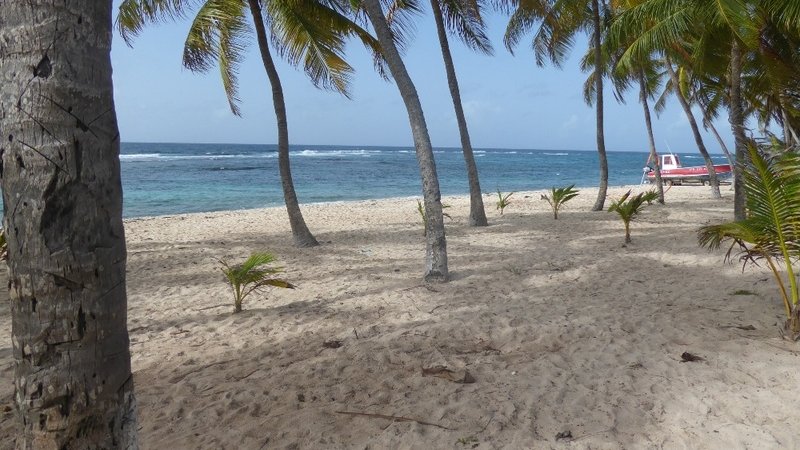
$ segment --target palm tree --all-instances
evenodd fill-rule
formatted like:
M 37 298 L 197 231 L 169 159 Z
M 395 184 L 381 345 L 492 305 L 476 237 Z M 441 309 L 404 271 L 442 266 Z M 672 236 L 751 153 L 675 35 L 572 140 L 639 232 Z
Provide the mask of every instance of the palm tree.
M 253 24 L 264 68 L 271 86 L 273 103 L 277 124 L 278 161 L 285 202 L 295 244 L 299 247 L 310 247 L 319 245 L 304 221 L 294 187 L 290 168 L 288 123 L 283 91 L 270 49 L 270 41 L 265 23 L 270 25 L 269 31 L 274 48 L 293 65 L 302 65 L 314 84 L 324 88 L 330 88 L 347 95 L 349 76 L 353 70 L 342 57 L 346 37 L 356 36 L 377 52 L 377 42 L 364 30 L 343 14 L 344 7 L 336 1 L 283 2 L 260 0 L 206 0 L 199 8 L 187 36 L 184 49 L 183 64 L 192 71 L 205 72 L 218 65 L 231 110 L 236 115 L 240 115 L 236 73 L 249 37 L 250 28 L 247 23 L 248 12 Z M 185 16 L 195 3 L 187 0 L 124 0 L 120 7 L 117 25 L 128 45 L 146 24 Z
M 426 268 L 424 277 L 426 281 L 446 281 L 449 276 L 447 262 L 446 241 L 439 184 L 432 147 L 422 107 L 414 84 L 408 73 L 395 43 L 396 38 L 388 24 L 379 0 L 362 0 L 361 5 L 373 27 L 382 49 L 383 56 L 404 102 L 408 115 L 421 176 L 426 224 Z
M 665 63 L 666 68 L 669 75 L 672 88 L 671 88 L 685 113 L 698 149 L 704 159 L 709 176 L 711 189 L 713 198 L 717 199 L 721 198 L 718 179 L 713 162 L 706 148 L 696 120 L 689 104 L 683 92 L 677 73 L 672 65 L 671 59 L 667 55 Z
M 736 145 L 736 163 L 734 214 L 738 221 L 745 218 L 745 202 L 744 191 L 739 171 L 745 159 L 746 149 L 750 142 L 746 135 L 745 122 L 747 118 L 746 98 L 753 94 L 742 89 L 746 65 L 760 54 L 774 55 L 782 39 L 773 40 L 777 36 L 799 36 L 800 11 L 792 1 L 780 0 L 710 2 L 702 0 L 687 0 L 679 2 L 671 0 L 646 0 L 624 12 L 612 27 L 611 35 L 614 40 L 626 35 L 634 37 L 625 52 L 625 58 L 634 58 L 643 52 L 664 51 L 682 51 L 689 57 L 681 61 L 681 65 L 690 67 L 693 72 L 704 75 L 711 75 L 725 82 L 727 95 L 728 117 Z M 796 70 L 780 73 L 770 70 L 770 82 L 784 88 L 796 83 Z M 714 64 L 713 68 L 705 67 L 710 56 L 714 58 L 722 54 L 725 58 L 725 64 Z M 782 45 L 788 55 L 797 55 L 796 46 Z M 791 111 L 784 103 L 779 110 Z M 762 64 L 762 69 L 769 69 L 770 64 Z
M 649 159 L 653 161 L 654 167 L 654 171 L 658 196 L 658 203 L 665 204 L 664 190 L 659 158 L 656 147 L 652 124 L 648 98 L 652 97 L 654 91 L 648 82 L 648 78 L 645 74 L 645 69 L 640 67 L 637 71 L 637 76 L 640 89 L 639 100 L 642 105 L 643 109 L 646 127 L 648 135 L 649 151 Z
M 484 208 L 477 167 L 474 156 L 461 99 L 458 82 L 448 41 L 445 17 L 451 32 L 456 33 L 467 46 L 486 54 L 491 54 L 491 45 L 484 31 L 485 26 L 480 16 L 481 0 L 431 0 L 431 4 L 443 57 L 449 88 L 454 106 L 467 171 L 470 190 L 470 206 L 469 225 L 474 226 L 487 226 L 488 224 Z
M 594 65 L 597 70 L 594 77 L 594 98 L 596 114 L 596 139 L 600 173 L 598 195 L 592 211 L 603 211 L 608 187 L 608 166 L 604 136 L 604 116 L 603 79 L 605 75 L 602 45 L 603 37 L 606 31 L 609 13 L 606 0 L 540 0 L 531 2 L 518 0 L 508 0 L 502 3 L 512 13 L 505 34 L 504 43 L 511 52 L 523 35 L 539 24 L 534 36 L 532 44 L 538 66 L 543 65 L 546 58 L 559 68 L 573 44 L 575 35 L 588 29 L 591 33 L 590 49 L 593 49 Z
M 18 422 L 17 448 L 137 448 L 136 410 L 130 362 L 125 274 L 126 258 L 119 159 L 119 136 L 114 107 L 110 58 L 112 1 L 56 2 L 52 1 L 4 2 L 0 41 L 5 45 L 0 57 L 0 127 L 3 131 L 2 192 L 6 211 L 3 228 L 7 233 L 10 307 L 12 322 L 15 399 Z
M 698 234 L 700 246 L 718 249 L 724 241 L 732 243 L 725 259 L 731 258 L 734 248 L 740 249 L 740 260 L 746 264 L 764 261 L 772 272 L 783 301 L 787 320 L 787 329 L 795 338 L 800 332 L 800 293 L 793 265 L 800 255 L 800 173 L 800 155 L 793 152 L 772 152 L 771 157 L 751 144 L 742 173 L 742 181 L 747 193 L 747 218 L 733 222 L 702 227 Z M 786 273 L 785 279 L 778 269 L 780 261 L 784 262 Z

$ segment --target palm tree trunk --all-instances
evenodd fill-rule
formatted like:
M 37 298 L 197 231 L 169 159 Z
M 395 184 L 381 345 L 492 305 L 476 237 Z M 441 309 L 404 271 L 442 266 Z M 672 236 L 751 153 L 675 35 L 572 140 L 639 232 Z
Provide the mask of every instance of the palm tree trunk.
M 110 58 L 112 13 L 112 1 L 34 0 L 23 2 L 3 2 L 0 32 L 0 80 L 0 128 L 3 134 L 2 165 L 2 191 L 5 209 L 4 224 L 8 240 L 8 265 L 16 412 L 18 428 L 16 448 L 137 448 L 136 408 L 130 362 L 125 275 L 126 258 L 119 159 L 119 136 L 114 106 Z
M 285 103 L 281 82 L 273 61 L 269 48 L 268 40 L 264 24 L 259 0 L 248 0 L 255 27 L 258 44 L 262 59 L 272 90 L 273 104 L 277 121 L 278 139 L 278 158 L 282 187 L 287 211 L 295 245 L 299 247 L 313 247 L 319 244 L 308 228 L 304 220 L 294 188 L 290 165 L 288 125 Z
M 608 187 L 608 165 L 605 146 L 604 135 L 604 112 L 603 89 L 603 77 L 602 38 L 602 27 L 600 15 L 600 5 L 599 0 L 592 0 L 593 27 L 594 54 L 596 77 L 595 75 L 596 93 L 596 136 L 600 170 L 600 179 L 599 183 L 598 196 L 592 210 L 597 211 L 603 211 Z
M 644 114 L 649 141 L 650 153 L 650 157 L 654 162 L 654 169 L 659 203 L 665 204 L 664 192 L 659 157 L 657 153 L 652 126 L 651 116 L 648 101 L 648 96 L 645 77 L 643 70 L 639 70 L 638 74 L 640 86 L 640 101 L 643 106 Z
M 666 62 L 666 66 L 677 97 L 686 115 L 699 151 L 703 157 L 709 174 L 711 189 L 712 193 L 712 197 L 717 199 L 721 197 L 718 180 L 714 167 L 713 162 L 705 146 L 696 121 L 687 100 L 681 91 L 679 81 L 670 59 L 667 57 Z
M 478 171 L 474 156 L 460 95 L 459 87 L 450 50 L 439 0 L 430 0 L 436 25 L 448 81 L 448 85 L 451 95 L 458 125 L 464 158 L 467 170 L 470 192 L 470 209 L 469 222 L 470 226 L 487 226 L 488 224 L 485 212 L 479 180 Z
M 729 119 L 735 142 L 735 154 L 737 163 L 734 169 L 734 220 L 742 220 L 746 218 L 744 181 L 741 175 L 741 167 L 744 163 L 747 150 L 747 138 L 745 133 L 741 91 L 742 54 L 738 43 L 734 35 L 731 49 L 729 98 L 730 96 Z
M 432 147 L 420 101 L 417 92 L 394 43 L 394 39 L 381 8 L 380 0 L 363 0 L 363 6 L 379 40 L 385 58 L 406 107 L 413 136 L 422 183 L 426 223 L 426 260 L 425 281 L 447 281 L 448 275 L 446 241 L 438 179 Z
M 704 119 L 703 118 L 704 127 L 711 130 L 712 133 L 719 144 L 721 149 L 725 155 L 731 167 L 735 167 L 735 162 L 734 158 L 730 153 L 728 148 L 718 131 L 714 125 L 711 119 L 702 105 L 701 106 L 703 111 Z

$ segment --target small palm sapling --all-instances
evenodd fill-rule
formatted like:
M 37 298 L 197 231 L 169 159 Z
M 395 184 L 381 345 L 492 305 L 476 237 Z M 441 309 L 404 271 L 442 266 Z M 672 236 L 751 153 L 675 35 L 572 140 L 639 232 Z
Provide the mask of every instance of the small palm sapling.
M 616 212 L 624 223 L 625 233 L 625 243 L 627 244 L 632 242 L 630 234 L 630 223 L 640 214 L 643 209 L 645 201 L 644 197 L 645 193 L 643 192 L 631 197 L 631 192 L 630 190 L 619 199 L 613 202 L 607 211 L 612 212 Z
M 550 205 L 553 211 L 554 219 L 558 220 L 558 212 L 561 206 L 568 201 L 579 195 L 578 191 L 574 189 L 574 184 L 567 187 L 557 188 L 552 186 L 550 195 L 545 194 L 541 195 L 541 199 L 547 201 Z
M 505 195 L 498 189 L 497 192 L 498 196 L 498 200 L 496 204 L 496 209 L 500 210 L 501 216 L 502 216 L 506 207 L 510 205 L 509 197 L 515 193 L 511 192 Z
M 246 260 L 242 264 L 231 265 L 223 260 L 218 260 L 222 265 L 222 271 L 231 287 L 234 295 L 234 313 L 241 312 L 243 300 L 250 294 L 267 286 L 293 289 L 296 287 L 287 281 L 279 278 L 274 278 L 273 275 L 282 271 L 280 267 L 263 267 L 275 261 L 275 257 L 271 254 L 263 252 L 255 252 Z

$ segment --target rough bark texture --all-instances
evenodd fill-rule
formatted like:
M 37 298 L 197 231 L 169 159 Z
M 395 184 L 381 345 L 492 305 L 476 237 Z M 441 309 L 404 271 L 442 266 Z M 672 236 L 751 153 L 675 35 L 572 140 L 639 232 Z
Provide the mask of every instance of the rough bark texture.
M 363 0 L 363 6 L 374 29 L 383 51 L 383 55 L 405 104 L 408 114 L 421 176 L 426 220 L 426 260 L 425 281 L 444 281 L 448 280 L 447 249 L 438 178 L 430 138 L 418 94 L 395 45 L 379 0 Z
M 638 75 L 640 86 L 640 101 L 643 107 L 646 126 L 648 134 L 650 158 L 654 161 L 654 168 L 656 184 L 658 195 L 658 202 L 664 204 L 665 202 L 663 184 L 661 173 L 660 163 L 656 148 L 652 126 L 651 116 L 648 101 L 648 95 L 644 73 L 640 70 Z
M 290 165 L 288 124 L 284 97 L 281 82 L 269 49 L 268 39 L 264 24 L 259 0 L 248 0 L 255 27 L 258 44 L 264 67 L 272 89 L 273 104 L 277 121 L 278 141 L 278 161 L 284 198 L 295 245 L 299 247 L 313 247 L 319 244 L 306 225 L 302 214 L 293 184 Z
M 470 209 L 469 222 L 470 226 L 487 226 L 488 224 L 485 212 L 479 180 L 478 171 L 474 156 L 461 99 L 459 87 L 450 50 L 439 0 L 431 0 L 432 8 L 447 76 L 448 84 L 454 106 L 467 172 L 470 190 Z
M 112 2 L 97 0 L 0 0 L 0 143 L 2 187 L 9 254 L 9 286 L 13 353 L 15 361 L 15 401 L 18 424 L 17 448 L 68 449 L 136 448 L 136 418 L 127 329 L 125 272 L 126 261 L 119 160 L 119 137 L 114 107 L 110 59 Z
M 604 135 L 604 111 L 603 88 L 603 77 L 602 36 L 602 27 L 600 15 L 600 4 L 599 0 L 592 0 L 593 26 L 594 55 L 595 69 L 597 73 L 595 77 L 596 95 L 596 116 L 597 148 L 599 162 L 600 176 L 598 194 L 597 199 L 592 209 L 594 211 L 603 211 L 608 187 L 608 165 L 605 146 Z
M 688 102 L 680 90 L 678 77 L 672 65 L 671 61 L 667 60 L 666 66 L 675 90 L 675 94 L 679 101 L 686 115 L 693 133 L 694 138 L 699 151 L 703 157 L 709 174 L 712 197 L 717 199 L 721 198 L 718 179 L 715 170 L 713 166 L 713 162 L 705 146 L 697 124 Z
M 744 164 L 747 151 L 747 139 L 744 126 L 744 114 L 742 105 L 741 88 L 742 54 L 738 43 L 734 38 L 731 51 L 729 98 L 730 103 L 729 112 L 729 121 L 734 136 L 735 146 L 735 157 L 736 161 L 734 181 L 734 220 L 742 220 L 746 218 L 744 181 L 739 168 Z

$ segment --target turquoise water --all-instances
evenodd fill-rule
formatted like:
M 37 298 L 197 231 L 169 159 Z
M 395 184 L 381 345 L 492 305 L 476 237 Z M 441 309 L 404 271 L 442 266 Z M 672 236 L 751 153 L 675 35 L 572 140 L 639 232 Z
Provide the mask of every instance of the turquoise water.
M 132 217 L 243 209 L 283 205 L 275 145 L 123 143 L 120 155 L 124 196 L 124 217 Z M 301 203 L 387 198 L 422 195 L 414 148 L 359 146 L 293 146 L 290 151 L 295 188 Z M 596 186 L 599 178 L 596 151 L 477 149 L 475 153 L 483 192 L 532 190 L 572 184 L 582 187 Z M 443 195 L 469 193 L 463 156 L 459 148 L 437 148 L 434 152 Z M 610 185 L 639 184 L 647 157 L 645 152 L 608 152 Z M 699 165 L 703 162 L 698 154 L 680 154 L 685 165 Z

